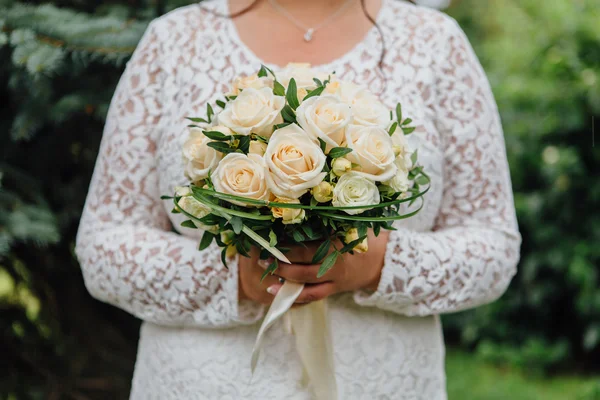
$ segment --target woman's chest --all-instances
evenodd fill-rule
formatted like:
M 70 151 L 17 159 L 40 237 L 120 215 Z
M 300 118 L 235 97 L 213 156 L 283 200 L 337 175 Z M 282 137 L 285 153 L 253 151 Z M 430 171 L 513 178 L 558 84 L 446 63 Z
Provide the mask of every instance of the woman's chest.
M 159 140 L 157 152 L 160 192 L 164 194 L 172 193 L 175 186 L 184 185 L 188 183 L 184 176 L 181 152 L 183 144 L 187 137 L 187 126 L 189 122 L 185 117 L 205 117 L 208 103 L 218 112 L 217 100 L 224 100 L 224 93 L 229 91 L 231 81 L 237 76 L 255 74 L 261 65 L 237 65 L 215 58 L 212 62 L 204 61 L 201 73 L 197 66 L 184 65 L 177 68 L 171 79 L 170 91 L 167 95 L 171 100 L 160 124 Z M 418 161 L 432 179 L 432 188 L 426 196 L 426 202 L 421 212 L 415 217 L 402 221 L 400 225 L 414 230 L 425 231 L 431 229 L 440 206 L 443 184 L 442 180 L 443 154 L 440 137 L 435 127 L 432 109 L 428 104 L 429 99 L 426 87 L 409 78 L 410 71 L 384 78 L 378 70 L 357 68 L 349 64 L 336 66 L 336 76 L 345 81 L 350 81 L 365 87 L 378 96 L 383 103 L 391 110 L 395 109 L 397 103 L 401 103 L 403 116 L 413 120 L 411 125 L 417 128 L 407 139 L 410 147 L 418 152 Z M 169 214 L 175 227 L 180 224 L 179 217 L 174 214 Z M 170 211 L 170 204 L 165 204 L 166 210 Z M 322 72 L 334 72 L 326 70 Z

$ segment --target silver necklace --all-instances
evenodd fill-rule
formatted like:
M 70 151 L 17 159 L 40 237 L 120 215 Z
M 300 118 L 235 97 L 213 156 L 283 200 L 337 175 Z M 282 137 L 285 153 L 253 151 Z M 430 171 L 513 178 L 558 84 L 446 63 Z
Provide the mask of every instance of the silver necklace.
M 274 9 L 279 13 L 285 17 L 297 27 L 304 32 L 304 39 L 307 43 L 311 41 L 315 32 L 331 22 L 345 11 L 354 0 L 347 0 L 333 13 L 318 24 L 312 27 L 306 26 L 296 18 L 287 10 L 282 6 L 275 0 L 269 0 L 269 2 Z

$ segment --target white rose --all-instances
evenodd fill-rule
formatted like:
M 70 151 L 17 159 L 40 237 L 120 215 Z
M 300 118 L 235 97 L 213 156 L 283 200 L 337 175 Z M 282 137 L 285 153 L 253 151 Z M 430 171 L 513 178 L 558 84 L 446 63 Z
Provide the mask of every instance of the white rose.
M 332 92 L 339 97 L 342 101 L 350 106 L 352 110 L 354 119 L 352 124 L 366 126 L 377 126 L 386 129 L 391 125 L 390 110 L 380 102 L 376 96 L 366 89 L 349 82 L 342 82 L 328 85 L 333 87 L 325 89 Z
M 236 77 L 232 82 L 232 86 L 231 90 L 226 96 L 235 96 L 239 95 L 242 90 L 250 88 L 259 89 L 266 87 L 273 88 L 273 78 L 268 76 L 266 77 L 260 77 L 256 74 L 249 76 Z
M 412 152 L 409 146 L 405 135 L 399 128 L 391 137 L 393 145 L 394 152 L 396 156 L 396 163 L 399 167 L 403 169 L 410 170 L 412 166 L 411 156 Z
M 239 153 L 230 153 L 223 158 L 211 176 L 215 190 L 219 192 L 258 200 L 268 200 L 270 197 L 270 193 L 267 187 L 265 178 L 266 172 L 265 164 L 263 158 L 255 154 L 246 155 Z M 243 206 L 249 206 L 241 201 L 231 201 L 232 203 Z
M 322 81 L 327 78 L 327 75 L 316 71 L 312 69 L 310 63 L 289 63 L 285 68 L 276 74 L 279 82 L 287 89 L 290 79 L 294 78 L 298 89 L 302 89 L 311 90 L 316 88 L 316 84 L 312 78 L 317 78 Z M 300 95 L 299 98 L 301 100 Z
M 210 171 L 215 169 L 217 165 L 223 156 L 221 153 L 212 148 L 207 145 L 211 140 L 203 134 L 202 129 L 193 127 L 195 128 L 190 128 L 189 137 L 186 141 L 183 146 L 182 156 L 184 165 L 184 171 L 187 178 L 194 182 L 199 181 L 208 177 Z M 206 128 L 210 130 L 215 130 L 228 135 L 232 132 L 227 128 L 219 126 Z
M 374 182 L 368 179 L 364 176 L 356 172 L 351 172 L 342 176 L 334 188 L 333 195 L 332 205 L 336 207 L 342 207 L 365 206 L 376 205 L 380 203 L 380 197 L 378 189 Z M 359 214 L 371 208 L 367 208 L 361 209 L 343 210 L 348 214 L 352 215 Z
M 320 139 L 326 143 L 326 152 L 335 147 L 341 146 L 345 140 L 345 128 L 352 120 L 352 112 L 349 106 L 334 96 L 318 96 L 312 97 L 305 101 L 297 108 L 296 113 L 298 123 L 315 143 Z
M 387 131 L 381 128 L 372 126 L 362 126 L 350 125 L 346 130 L 346 145 L 354 151 L 346 155 L 347 159 L 360 166 L 354 170 L 374 181 L 385 181 L 390 179 L 395 175 L 397 168 L 394 162 L 395 157 L 392 140 Z
M 202 218 L 211 213 L 211 210 L 205 205 L 197 200 L 191 195 L 191 191 L 189 187 L 175 187 L 176 196 L 181 196 L 177 204 L 181 209 L 197 218 Z M 216 225 L 209 226 L 195 220 L 191 220 L 197 228 L 214 233 L 218 233 L 218 226 Z
M 319 184 L 324 178 L 326 173 L 322 171 L 327 158 L 321 150 L 298 125 L 292 124 L 275 131 L 271 137 L 264 157 L 268 168 L 267 180 L 269 188 L 276 196 L 294 199 L 298 198 L 311 188 Z
M 249 153 L 252 154 L 256 154 L 260 156 L 264 155 L 266 150 L 267 144 L 263 142 L 255 140 L 250 141 L 249 149 Z
M 270 88 L 265 87 L 260 89 L 249 88 L 242 91 L 240 95 L 234 100 L 228 103 L 226 107 L 218 116 L 219 124 L 225 125 L 237 134 L 242 135 L 249 135 L 253 133 L 264 136 L 270 136 L 273 130 L 273 125 L 283 122 L 280 113 L 285 105 L 285 98 L 281 96 L 275 96 Z

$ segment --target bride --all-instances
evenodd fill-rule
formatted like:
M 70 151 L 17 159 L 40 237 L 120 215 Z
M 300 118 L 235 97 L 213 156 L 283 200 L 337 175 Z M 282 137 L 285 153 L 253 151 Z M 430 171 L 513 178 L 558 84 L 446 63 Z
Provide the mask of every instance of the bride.
M 508 286 L 518 263 L 520 242 L 500 120 L 488 81 L 464 34 L 454 20 L 441 13 L 398 0 L 209 0 L 174 11 L 152 22 L 129 63 L 112 100 L 101 147 L 78 234 L 76 250 L 88 289 L 94 297 L 120 307 L 146 322 L 142 326 L 131 399 L 310 399 L 310 390 L 302 384 L 302 367 L 292 338 L 281 321 L 269 331 L 256 374 L 250 375 L 250 356 L 259 323 L 283 279 L 310 283 L 298 299 L 299 304 L 328 298 L 339 399 L 445 399 L 444 345 L 439 315 L 475 307 L 496 300 Z M 198 252 L 196 233 L 180 226 L 181 219 L 170 213 L 172 203 L 160 200 L 160 195 L 173 193 L 175 184 L 186 184 L 181 161 L 181 147 L 185 138 L 186 116 L 197 115 L 229 88 L 232 77 L 253 74 L 263 63 L 276 69 L 291 62 L 311 63 L 316 69 L 364 84 L 391 110 L 400 101 L 418 130 L 407 138 L 433 181 L 423 211 L 397 225 L 397 230 L 370 240 L 368 253 L 346 257 L 321 280 L 314 281 L 316 267 L 297 264 L 283 267 L 260 283 L 263 267 L 256 259 L 234 258 L 225 269 L 217 247 Z M 299 263 L 313 258 L 309 250 L 294 249 L 292 261 Z

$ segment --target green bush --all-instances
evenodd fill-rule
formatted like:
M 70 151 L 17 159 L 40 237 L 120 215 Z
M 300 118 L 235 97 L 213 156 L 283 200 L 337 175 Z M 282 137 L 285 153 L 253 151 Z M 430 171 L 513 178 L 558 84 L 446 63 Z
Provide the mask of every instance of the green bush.
M 12 393 L 15 398 L 79 397 L 83 394 L 88 398 L 126 398 L 135 354 L 138 322 L 122 311 L 95 301 L 87 294 L 73 252 L 74 238 L 101 136 L 103 122 L 109 102 L 122 68 L 150 19 L 186 2 L 182 0 L 145 0 L 90 2 L 58 0 L 51 5 L 0 0 L 0 97 L 11 99 L 0 111 L 0 303 L 2 307 L 0 369 L 10 372 L 0 377 L 0 393 Z M 464 26 L 489 75 L 504 122 L 520 226 L 524 238 L 520 271 L 506 295 L 500 301 L 473 311 L 445 317 L 447 337 L 477 351 L 482 357 L 544 371 L 573 365 L 590 366 L 593 358 L 600 359 L 600 280 L 597 267 L 600 260 L 600 205 L 599 150 L 592 146 L 592 116 L 600 114 L 600 7 L 595 0 L 555 0 L 549 3 L 530 0 L 463 0 L 450 11 Z

